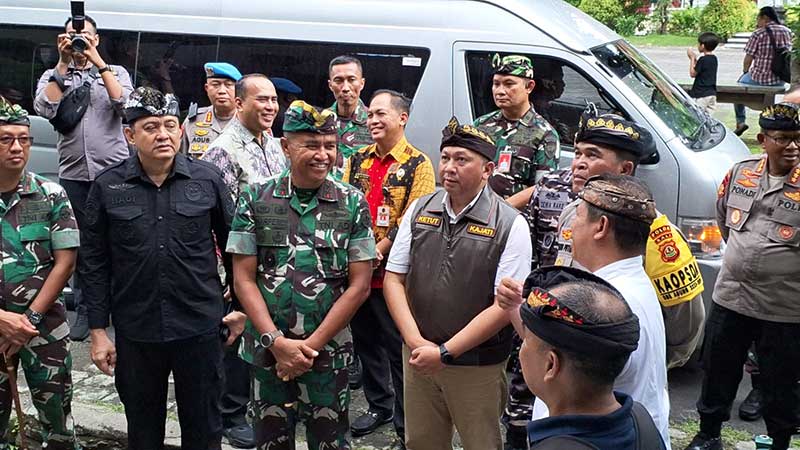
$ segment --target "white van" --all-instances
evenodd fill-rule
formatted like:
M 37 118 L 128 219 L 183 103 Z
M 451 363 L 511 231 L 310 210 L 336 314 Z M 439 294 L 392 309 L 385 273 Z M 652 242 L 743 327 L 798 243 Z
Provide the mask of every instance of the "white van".
M 259 72 L 292 80 L 304 90 L 300 97 L 316 105 L 329 105 L 334 101 L 326 83 L 328 61 L 340 54 L 354 55 L 363 62 L 366 85 L 362 98 L 366 101 L 374 90 L 390 87 L 414 99 L 407 133 L 410 141 L 438 162 L 440 131 L 452 115 L 466 122 L 494 109 L 491 93 L 491 57 L 494 53 L 527 55 L 533 58 L 537 87 L 532 96 L 535 108 L 559 130 L 562 146 L 562 165 L 568 164 L 579 115 L 589 101 L 595 103 L 601 111 L 616 111 L 646 126 L 655 137 L 659 155 L 643 164 L 638 173 L 652 188 L 659 208 L 685 231 L 699 260 L 708 291 L 713 287 L 720 264 L 718 228 L 713 220 L 715 192 L 727 168 L 750 153 L 741 141 L 717 121 L 698 110 L 684 91 L 641 53 L 608 28 L 560 0 L 303 0 L 298 2 L 214 0 L 88 0 L 85 12 L 97 20 L 105 62 L 126 66 L 136 86 L 146 84 L 162 88 L 164 75 L 156 69 L 163 59 L 170 63 L 169 77 L 185 111 L 190 102 L 208 103 L 202 88 L 204 80 L 203 63 L 222 60 L 236 65 L 242 73 Z M 68 0 L 6 0 L 0 8 L 0 94 L 22 104 L 30 112 L 38 76 L 57 62 L 56 38 L 69 14 Z M 56 135 L 46 120 L 33 117 L 35 151 L 30 166 L 46 175 L 57 176 Z

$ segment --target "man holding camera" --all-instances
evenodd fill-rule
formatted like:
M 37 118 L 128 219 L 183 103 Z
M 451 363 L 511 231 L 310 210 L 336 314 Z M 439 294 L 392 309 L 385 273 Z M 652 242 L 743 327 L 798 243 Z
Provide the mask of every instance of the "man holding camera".
M 37 114 L 50 120 L 59 133 L 57 148 L 59 156 L 59 181 L 66 191 L 75 213 L 79 228 L 85 227 L 84 209 L 91 182 L 102 169 L 126 158 L 129 154 L 122 130 L 122 109 L 132 89 L 130 76 L 122 66 L 109 66 L 99 54 L 97 47 L 100 41 L 95 21 L 88 16 L 73 14 L 65 24 L 65 33 L 59 35 L 57 41 L 59 60 L 55 68 L 45 71 L 38 82 L 34 108 Z M 80 281 L 76 276 L 75 302 L 77 306 L 78 318 L 70 331 L 70 338 L 77 341 L 85 340 L 89 332 L 85 306 L 81 306 Z

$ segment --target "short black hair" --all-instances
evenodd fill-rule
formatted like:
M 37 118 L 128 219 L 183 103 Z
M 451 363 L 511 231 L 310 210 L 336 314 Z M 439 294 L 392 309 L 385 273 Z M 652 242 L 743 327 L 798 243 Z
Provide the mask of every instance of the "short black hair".
M 698 43 L 703 45 L 705 49 L 710 52 L 714 51 L 718 45 L 720 41 L 719 37 L 715 33 L 709 32 L 705 32 L 700 34 L 698 38 Z
M 614 239 L 619 249 L 625 252 L 632 253 L 644 254 L 650 230 L 650 224 L 601 209 L 585 201 L 588 219 L 592 222 L 597 222 L 603 215 L 608 218 L 609 224 L 614 233 Z M 605 175 L 607 180 L 629 195 L 642 199 L 652 199 L 652 193 L 645 183 L 637 177 L 628 176 Z
M 235 84 L 235 97 L 244 100 L 247 94 L 247 84 L 249 79 L 261 78 L 265 79 L 269 82 L 269 78 L 265 75 L 260 73 L 251 73 L 241 77 Z
M 404 112 L 407 114 L 410 114 L 412 100 L 401 93 L 397 91 L 389 89 L 379 89 L 374 92 L 370 98 L 369 103 L 370 103 L 379 95 L 386 94 L 391 97 L 391 104 L 394 109 L 401 113 Z
M 352 56 L 346 55 L 341 55 L 332 59 L 329 64 L 329 76 L 332 71 L 332 68 L 337 65 L 351 64 L 355 64 L 358 68 L 359 72 L 363 75 L 363 69 L 361 61 L 357 58 Z
M 771 6 L 766 6 L 759 9 L 758 17 L 766 17 L 770 19 L 770 20 L 779 24 L 783 24 L 782 23 L 775 8 Z
M 557 297 L 561 303 L 590 322 L 596 324 L 611 324 L 628 320 L 633 314 L 628 304 L 620 294 L 604 285 L 591 281 L 582 280 L 564 283 L 553 288 L 553 295 Z M 563 350 L 546 344 L 565 359 L 579 377 L 592 386 L 605 387 L 611 386 L 622 371 L 631 354 L 623 355 L 612 358 L 599 356 L 591 351 L 584 353 Z
M 96 33 L 98 29 L 96 21 L 91 17 L 85 14 L 84 18 L 85 22 L 91 23 Z M 72 20 L 72 16 L 68 17 L 64 24 L 65 29 L 66 27 Z

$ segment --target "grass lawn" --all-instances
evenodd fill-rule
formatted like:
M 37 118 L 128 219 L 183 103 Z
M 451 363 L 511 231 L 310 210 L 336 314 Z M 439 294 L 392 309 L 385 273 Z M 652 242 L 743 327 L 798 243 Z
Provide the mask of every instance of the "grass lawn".
M 647 46 L 670 47 L 693 47 L 697 45 L 697 36 L 688 36 L 668 34 L 661 35 L 655 34 L 649 34 L 651 35 L 639 36 L 627 36 L 624 38 L 636 46 Z

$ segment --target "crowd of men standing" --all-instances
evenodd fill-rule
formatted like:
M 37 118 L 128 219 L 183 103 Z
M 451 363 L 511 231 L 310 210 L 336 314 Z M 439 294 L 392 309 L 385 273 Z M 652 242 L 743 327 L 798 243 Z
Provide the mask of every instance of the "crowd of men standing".
M 696 348 L 704 319 L 702 279 L 684 237 L 657 208 L 645 183 L 633 176 L 639 163 L 657 150 L 647 129 L 617 114 L 601 114 L 590 106 L 581 117 L 571 168 L 558 170 L 559 134 L 530 104 L 535 69 L 529 57 L 495 55 L 492 93 L 498 110 L 463 125 L 454 116 L 442 131 L 437 190 L 434 163 L 404 137 L 412 102 L 400 92 L 380 88 L 362 103 L 365 78 L 359 59 L 344 55 L 331 60 L 327 80 L 337 102 L 325 109 L 297 100 L 281 109 L 275 83 L 263 74 L 243 75 L 230 63 L 205 64 L 210 107 L 192 110 L 181 125 L 177 98 L 149 87 L 133 89 L 124 67 L 107 65 L 99 55 L 96 23 L 87 17 L 85 52 L 70 48 L 71 22 L 58 39 L 60 61 L 40 77 L 35 112 L 59 124 L 59 185 L 25 170 L 32 138 L 26 110 L 0 102 L 0 197 L 2 233 L 0 352 L 24 368 L 49 448 L 79 448 L 72 421 L 69 340 L 91 338 L 92 361 L 114 379 L 127 416 L 129 449 L 163 448 L 169 375 L 173 376 L 184 449 L 219 449 L 222 436 L 237 448 L 294 449 L 296 423 L 305 423 L 309 449 L 349 448 L 348 440 L 392 421 L 399 449 L 449 449 L 456 429 L 466 450 L 552 448 L 670 448 L 667 368 L 684 363 Z M 727 420 L 749 346 L 756 344 L 763 381 L 765 421 L 775 449 L 786 449 L 800 422 L 800 345 L 800 330 L 791 298 L 800 256 L 800 119 L 797 105 L 779 104 L 762 112 L 759 139 L 766 153 L 736 165 L 720 187 L 717 204 L 720 227 L 729 242 L 706 331 L 705 378 L 700 402 L 701 429 L 689 449 L 720 449 L 720 425 Z M 76 266 L 77 320 L 70 331 L 60 293 Z M 678 295 L 653 288 L 658 279 L 676 274 L 695 278 Z M 369 410 L 349 423 L 350 389 L 363 384 Z M 0 414 L 5 430 L 12 405 L 7 374 L 0 386 Z M 281 139 L 271 129 L 281 111 Z M 69 108 L 84 101 L 81 115 Z

